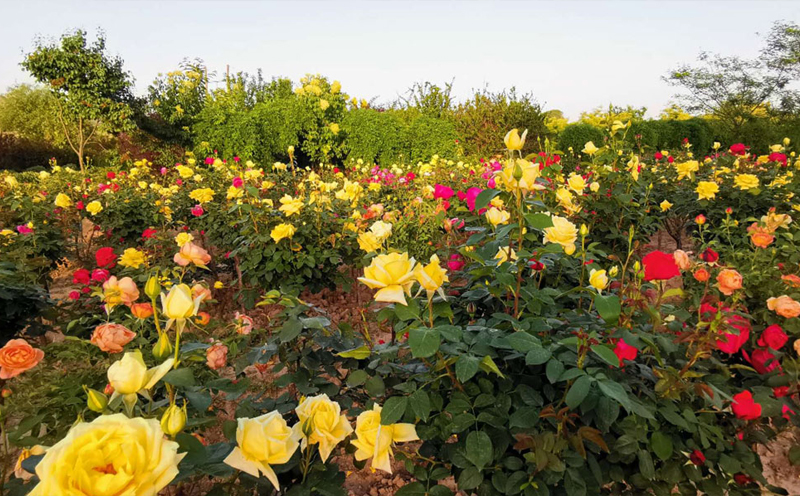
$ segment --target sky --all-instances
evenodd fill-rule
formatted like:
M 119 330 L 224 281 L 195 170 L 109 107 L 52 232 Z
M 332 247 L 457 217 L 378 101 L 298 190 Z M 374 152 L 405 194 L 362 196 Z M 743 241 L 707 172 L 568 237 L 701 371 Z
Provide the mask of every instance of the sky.
M 175 69 L 183 58 L 200 58 L 221 77 L 229 66 L 231 72 L 263 70 L 263 75 L 288 77 L 295 81 L 307 73 L 319 73 L 340 82 L 348 95 L 385 102 L 393 101 L 416 82 L 453 83 L 453 95 L 461 101 L 477 89 L 499 90 L 516 86 L 517 93 L 530 93 L 545 110 L 560 109 L 573 120 L 583 111 L 610 104 L 648 107 L 648 116 L 655 116 L 672 101 L 676 90 L 661 79 L 672 67 L 695 60 L 700 50 L 755 58 L 761 45 L 760 38 L 776 20 L 800 21 L 800 1 L 642 1 L 468 1 L 287 1 L 283 2 L 231 1 L 88 1 L 62 0 L 51 2 L 24 0 L 2 5 L 4 21 L 0 34 L 0 91 L 18 83 L 33 82 L 19 65 L 24 53 L 31 50 L 37 37 L 54 38 L 79 27 L 94 35 L 100 28 L 106 33 L 108 52 L 121 56 L 135 80 L 137 94 L 143 94 L 158 73 Z

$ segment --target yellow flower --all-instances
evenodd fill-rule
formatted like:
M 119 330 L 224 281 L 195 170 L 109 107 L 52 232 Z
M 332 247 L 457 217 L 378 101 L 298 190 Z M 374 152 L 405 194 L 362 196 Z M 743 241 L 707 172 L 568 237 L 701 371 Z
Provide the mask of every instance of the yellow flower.
M 752 174 L 737 174 L 734 179 L 734 185 L 738 188 L 742 190 L 747 190 L 759 187 L 759 181 L 758 177 Z
M 555 243 L 559 244 L 563 247 L 566 254 L 571 255 L 576 250 L 575 242 L 577 238 L 578 231 L 576 226 L 566 218 L 553 215 L 552 220 L 553 226 L 544 229 L 544 243 Z
M 370 226 L 370 231 L 374 234 L 376 239 L 381 243 L 387 239 L 392 233 L 392 224 L 387 222 L 381 221 L 377 221 Z
M 55 205 L 61 208 L 68 208 L 73 204 L 69 196 L 63 193 L 59 193 L 56 197 L 55 201 Z
M 381 406 L 374 404 L 373 409 L 362 412 L 357 418 L 355 431 L 357 438 L 351 442 L 357 449 L 355 456 L 356 460 L 361 461 L 372 458 L 371 468 L 382 470 L 388 473 L 392 473 L 391 466 L 392 449 L 395 443 L 415 441 L 419 439 L 414 424 L 400 423 L 388 425 L 382 425 L 380 421 Z
M 709 181 L 700 181 L 696 187 L 696 191 L 698 194 L 698 200 L 710 199 L 714 199 L 717 192 L 719 192 L 719 188 L 717 184 L 713 182 Z
M 233 185 L 229 186 L 226 192 L 226 199 L 230 200 L 239 198 L 243 196 L 244 194 L 244 189 L 242 188 L 237 188 Z
M 591 286 L 598 290 L 598 292 L 602 292 L 608 285 L 609 279 L 606 270 L 600 270 L 592 269 L 590 273 L 589 282 Z
M 509 260 L 513 261 L 517 261 L 518 257 L 516 251 L 507 246 L 499 248 L 494 258 L 494 259 L 498 260 L 498 265 L 501 265 Z
M 329 126 L 329 128 L 334 135 L 336 135 L 340 132 L 340 128 L 339 124 L 335 123 L 331 123 Z
M 308 445 L 318 444 L 321 458 L 323 462 L 327 460 L 335 446 L 353 432 L 352 428 L 345 415 L 341 413 L 340 404 L 330 400 L 327 394 L 322 394 L 315 397 L 303 398 L 295 410 L 299 421 L 293 428 L 295 437 L 301 440 L 301 448 L 305 450 Z
M 572 190 L 581 195 L 586 187 L 586 183 L 583 177 L 573 172 L 570 175 L 567 182 L 571 190 Z
M 299 213 L 303 205 L 303 200 L 300 198 L 295 199 L 289 195 L 285 195 L 280 199 L 281 207 L 278 208 L 282 212 L 288 217 Z
M 370 288 L 379 290 L 374 297 L 375 301 L 408 305 L 404 296 L 404 292 L 410 296 L 410 289 L 414 281 L 414 272 L 415 260 L 409 257 L 407 253 L 391 253 L 378 255 L 372 259 L 371 265 L 364 269 L 364 276 L 357 279 Z
M 328 101 L 324 99 L 320 99 L 319 103 L 320 107 L 323 111 L 327 109 L 330 105 Z
M 281 223 L 273 228 L 270 235 L 276 244 L 285 238 L 290 238 L 294 235 L 296 231 L 295 227 L 291 224 L 285 223 Z
M 0 230 L 0 235 L 8 237 L 18 234 L 14 231 L 6 228 L 7 229 Z
M 136 394 L 153 388 L 174 365 L 174 358 L 170 358 L 158 366 L 148 369 L 139 350 L 134 351 L 125 353 L 123 358 L 113 363 L 108 369 L 107 374 L 108 382 L 115 389 L 110 401 L 112 401 L 121 395 L 126 406 L 131 412 L 136 400 Z
M 424 266 L 420 264 L 416 268 L 414 272 L 415 278 L 422 288 L 426 290 L 429 299 L 432 298 L 433 292 L 438 291 L 441 297 L 445 299 L 444 291 L 442 286 L 445 282 L 449 282 L 446 269 L 442 268 L 438 256 L 435 254 L 430 257 L 430 263 Z
M 196 189 L 192 191 L 189 196 L 196 201 L 201 204 L 207 203 L 212 201 L 215 193 L 213 189 L 209 188 L 202 188 L 200 189 Z
M 103 206 L 102 205 L 99 201 L 95 200 L 86 205 L 86 210 L 93 216 L 97 214 L 103 210 Z
M 193 236 L 190 233 L 182 232 L 175 236 L 175 241 L 179 247 L 183 247 L 185 244 L 194 240 Z
M 161 420 L 161 428 L 164 433 L 173 438 L 182 431 L 186 424 L 187 416 L 186 404 L 184 403 L 183 408 L 179 407 L 174 403 L 171 404 L 164 413 Z
M 504 140 L 505 147 L 509 150 L 521 150 L 523 147 L 526 139 L 527 133 L 527 128 L 520 137 L 518 129 L 514 128 L 505 135 Z
M 584 153 L 588 155 L 592 156 L 599 151 L 599 150 L 592 141 L 588 141 L 585 145 L 582 151 Z
M 281 465 L 287 463 L 299 446 L 299 442 L 278 411 L 273 411 L 264 415 L 254 418 L 239 418 L 236 433 L 237 445 L 224 461 L 224 463 L 257 478 L 263 475 L 268 478 L 275 488 L 279 490 L 279 482 L 272 465 Z
M 161 293 L 162 312 L 169 320 L 167 326 L 168 329 L 174 320 L 181 321 L 193 317 L 198 311 L 203 295 L 193 298 L 191 289 L 187 284 L 184 283 L 173 286 L 166 295 Z
M 130 418 L 121 413 L 101 416 L 89 423 L 83 422 L 76 424 L 63 439 L 50 448 L 35 469 L 40 481 L 29 495 L 34 496 L 49 496 L 62 495 L 79 496 L 118 495 L 143 496 L 156 495 L 178 475 L 178 464 L 186 454 L 178 454 L 178 443 L 165 439 L 157 419 Z
M 146 258 L 144 253 L 134 248 L 127 248 L 119 258 L 119 265 L 126 267 L 134 268 L 134 269 L 138 268 L 146 262 Z
M 220 289 L 224 288 L 224 283 L 223 283 L 220 281 L 216 281 L 214 284 L 214 288 L 216 289 Z
M 600 187 L 600 184 L 597 182 L 595 181 L 590 184 L 590 189 L 592 192 L 596 192 L 599 191 Z
M 176 168 L 179 174 L 182 178 L 187 179 L 193 176 L 195 171 L 191 168 L 183 165 L 178 165 Z
M 675 164 L 676 171 L 678 172 L 678 181 L 686 177 L 692 178 L 694 173 L 699 170 L 699 162 L 694 160 Z
M 508 160 L 502 170 L 498 172 L 498 176 L 507 191 L 516 191 L 527 192 L 535 189 L 538 190 L 544 189 L 544 186 L 537 184 L 535 179 L 539 178 L 541 173 L 538 165 L 526 160 L 520 159 Z
M 373 232 L 369 231 L 363 233 L 358 236 L 357 240 L 360 248 L 364 251 L 368 253 L 372 252 L 377 251 L 382 247 L 382 243 Z
M 669 210 L 673 205 L 672 203 L 671 203 L 667 200 L 663 200 L 659 205 L 663 213 Z
M 332 94 L 336 94 L 340 92 L 342 87 L 341 83 L 339 81 L 335 81 L 331 84 L 330 91 Z
M 504 210 L 499 209 L 492 206 L 486 213 L 485 215 L 488 221 L 492 226 L 496 227 L 497 225 L 509 223 L 508 222 L 510 218 L 510 213 Z

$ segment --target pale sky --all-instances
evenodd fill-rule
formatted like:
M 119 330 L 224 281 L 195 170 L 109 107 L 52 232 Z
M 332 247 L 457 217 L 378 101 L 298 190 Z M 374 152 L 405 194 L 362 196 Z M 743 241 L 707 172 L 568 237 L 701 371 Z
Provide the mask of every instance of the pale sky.
M 174 69 L 184 57 L 203 58 L 211 70 L 223 76 L 228 63 L 232 72 L 262 69 L 265 76 L 284 76 L 296 81 L 306 73 L 319 73 L 340 81 L 348 95 L 391 102 L 415 82 L 428 81 L 442 83 L 453 79 L 456 98 L 468 97 L 472 89 L 487 86 L 493 90 L 516 86 L 518 92 L 530 92 L 545 109 L 561 109 L 569 118 L 577 118 L 581 111 L 608 104 L 646 106 L 650 116 L 656 116 L 676 92 L 660 78 L 678 63 L 694 61 L 700 50 L 751 57 L 759 53 L 759 33 L 766 33 L 774 20 L 800 21 L 800 1 L 553 1 L 549 2 L 361 1 L 226 2 L 206 1 L 120 1 L 92 2 L 69 0 L 46 2 L 27 0 L 1 4 L 4 21 L 0 34 L 0 89 L 31 80 L 19 66 L 23 53 L 30 50 L 37 35 L 53 38 L 73 28 L 83 28 L 94 34 L 99 27 L 105 31 L 110 52 L 121 56 L 136 80 L 136 93 L 143 93 L 156 74 Z

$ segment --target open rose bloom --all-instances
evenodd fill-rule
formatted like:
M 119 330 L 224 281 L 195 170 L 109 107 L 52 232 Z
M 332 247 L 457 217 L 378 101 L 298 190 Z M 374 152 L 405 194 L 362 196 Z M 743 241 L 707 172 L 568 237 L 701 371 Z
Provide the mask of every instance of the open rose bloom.
M 44 357 L 44 353 L 41 349 L 34 348 L 23 339 L 12 339 L 6 343 L 4 347 L 0 349 L 0 379 L 9 379 L 15 377 L 36 366 Z

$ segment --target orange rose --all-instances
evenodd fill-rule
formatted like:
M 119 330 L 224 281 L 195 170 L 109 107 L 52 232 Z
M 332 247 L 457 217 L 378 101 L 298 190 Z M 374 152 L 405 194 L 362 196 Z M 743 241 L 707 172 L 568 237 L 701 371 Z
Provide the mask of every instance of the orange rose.
M 686 252 L 682 250 L 674 250 L 673 257 L 676 264 L 682 270 L 688 270 L 691 266 L 691 262 Z
M 766 248 L 774 241 L 775 237 L 771 232 L 766 229 L 762 228 L 757 228 L 750 231 L 751 243 L 752 241 L 753 245 L 759 248 Z
M 205 267 L 210 262 L 211 257 L 206 250 L 190 241 L 184 244 L 181 248 L 179 252 L 174 255 L 174 262 L 180 266 L 186 266 L 192 263 L 198 266 Z
M 710 273 L 704 268 L 700 268 L 693 273 L 693 276 L 697 281 L 702 282 L 707 282 L 710 277 Z
M 206 312 L 198 312 L 195 321 L 198 325 L 205 325 L 209 323 L 210 321 L 210 315 Z
M 105 303 L 111 308 L 119 304 L 124 304 L 129 306 L 139 298 L 139 291 L 134 281 L 129 277 L 124 277 L 118 280 L 116 276 L 111 276 L 103 285 Z
M 193 299 L 197 299 L 199 296 L 201 302 L 211 298 L 212 296 L 210 289 L 201 284 L 197 283 L 192 286 L 191 291 Z
M 798 276 L 794 274 L 791 274 L 787 275 L 783 275 L 781 278 L 784 283 L 792 287 L 796 288 L 800 288 L 800 276 Z
M 228 347 L 223 344 L 218 344 L 213 345 L 207 349 L 207 364 L 212 370 L 216 370 L 225 367 L 227 362 Z
M 6 343 L 4 347 L 0 349 L 0 379 L 10 379 L 36 366 L 44 358 L 44 352 L 31 346 L 23 339 L 12 339 Z
M 123 351 L 124 346 L 131 342 L 137 335 L 124 326 L 112 323 L 107 323 L 96 327 L 91 338 L 91 342 L 97 346 L 103 351 L 110 353 L 119 353 Z
M 774 311 L 779 315 L 787 318 L 791 318 L 800 316 L 800 302 L 795 301 L 790 297 L 786 295 L 782 295 L 778 297 L 772 297 L 767 300 L 767 305 L 770 310 Z M 2 377 L 1 373 L 0 377 Z
M 153 308 L 151 303 L 134 303 L 130 308 L 132 315 L 138 319 L 146 319 L 153 315 Z
M 738 271 L 731 269 L 723 269 L 717 277 L 718 288 L 722 293 L 728 296 L 732 295 L 736 290 L 741 289 L 743 280 L 742 276 Z

